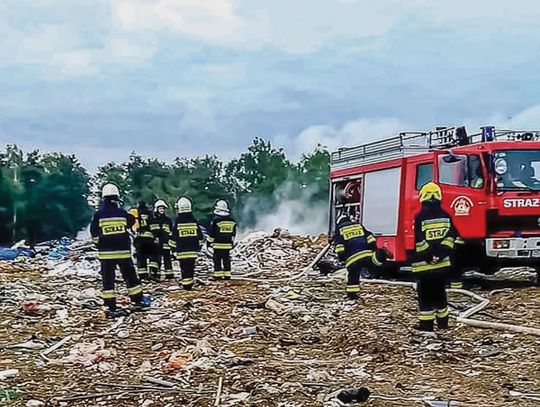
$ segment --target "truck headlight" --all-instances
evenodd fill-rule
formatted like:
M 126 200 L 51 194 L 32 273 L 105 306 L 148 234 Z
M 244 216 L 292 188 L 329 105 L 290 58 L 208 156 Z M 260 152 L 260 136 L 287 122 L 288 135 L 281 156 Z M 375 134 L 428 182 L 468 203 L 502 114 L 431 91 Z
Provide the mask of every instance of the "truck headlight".
M 495 164 L 494 168 L 495 172 L 499 175 L 502 175 L 506 173 L 508 169 L 507 163 L 505 159 L 501 158 L 499 158 L 495 160 Z
M 494 240 L 493 243 L 493 248 L 496 249 L 509 249 L 510 247 L 510 240 Z

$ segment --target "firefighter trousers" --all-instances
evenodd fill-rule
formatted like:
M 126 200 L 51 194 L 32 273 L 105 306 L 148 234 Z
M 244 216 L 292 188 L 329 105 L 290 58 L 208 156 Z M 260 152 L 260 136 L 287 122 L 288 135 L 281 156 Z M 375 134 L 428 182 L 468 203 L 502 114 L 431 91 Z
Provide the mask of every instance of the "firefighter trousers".
M 374 264 L 369 260 L 361 260 L 352 264 L 347 267 L 347 285 L 346 289 L 347 295 L 350 299 L 357 299 L 360 288 L 360 277 L 364 269 L 367 269 L 367 272 L 371 274 L 373 272 Z
M 194 283 L 195 259 L 183 259 L 179 260 L 181 272 L 181 283 L 183 288 L 187 290 L 191 290 Z
M 429 331 L 433 331 L 435 319 L 439 328 L 448 328 L 448 310 L 446 290 L 446 281 L 449 271 L 444 269 L 431 272 L 426 272 L 419 276 L 417 282 L 417 295 L 419 307 L 419 312 L 418 317 L 420 330 Z
M 143 294 L 141 285 L 131 258 L 126 259 L 113 259 L 101 260 L 101 266 L 102 282 L 103 286 L 102 295 L 105 305 L 112 311 L 116 310 L 116 293 L 115 289 L 116 271 L 117 267 L 119 268 L 126 285 L 128 289 L 128 293 L 133 303 L 140 304 L 142 301 Z
M 451 259 L 452 266 L 449 274 L 450 288 L 457 289 L 463 289 L 463 272 L 466 264 L 470 264 L 470 260 L 467 258 L 467 254 L 466 249 L 460 244 L 455 246 L 456 247 Z
M 231 279 L 231 263 L 230 250 L 218 249 L 214 249 L 213 259 L 214 263 L 214 277 L 217 279 Z
M 161 269 L 162 263 L 164 270 L 166 278 L 173 278 L 174 276 L 173 268 L 172 263 L 171 250 L 162 248 L 159 249 L 157 254 L 151 257 L 150 266 L 150 272 L 153 277 L 158 277 Z
M 462 289 L 463 287 L 463 270 L 461 266 L 457 261 L 456 263 L 452 265 L 452 268 L 450 274 L 450 288 L 455 289 Z
M 137 273 L 140 279 L 147 279 L 149 276 L 149 263 L 151 260 L 153 253 L 155 253 L 155 247 L 153 239 L 149 239 L 145 237 L 137 237 L 135 241 L 137 266 Z
M 140 252 L 137 252 L 136 256 L 137 264 L 137 272 L 140 279 L 147 279 L 149 274 L 148 265 L 149 260 L 149 256 L 146 255 Z

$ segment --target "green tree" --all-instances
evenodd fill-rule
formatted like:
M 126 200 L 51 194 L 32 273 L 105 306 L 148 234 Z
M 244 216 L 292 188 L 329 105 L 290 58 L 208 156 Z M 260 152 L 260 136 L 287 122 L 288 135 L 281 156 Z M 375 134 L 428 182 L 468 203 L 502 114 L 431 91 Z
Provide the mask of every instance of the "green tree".
M 303 156 L 299 164 L 299 171 L 300 173 L 299 180 L 303 189 L 310 191 L 312 199 L 317 202 L 323 202 L 328 200 L 329 184 L 330 158 L 329 152 L 319 146 L 314 152 L 303 155 Z
M 90 177 L 74 156 L 68 156 L 58 153 L 41 155 L 37 150 L 26 154 L 14 146 L 8 146 L 5 153 L 0 154 L 0 189 L 2 196 L 0 203 L 0 215 L 5 225 L 1 230 L 0 237 L 4 245 L 18 239 L 27 239 L 28 243 L 33 244 L 40 241 L 58 238 L 64 236 L 74 236 L 89 223 L 90 209 L 88 203 Z
M 114 183 L 119 189 L 121 196 L 125 197 L 129 195 L 131 187 L 127 169 L 127 164 L 123 163 L 119 164 L 115 163 L 110 163 L 98 168 L 97 174 L 93 177 L 92 184 L 94 192 L 93 199 L 95 207 L 99 201 L 101 189 L 106 183 Z
M 235 194 L 236 209 L 242 221 L 249 225 L 255 224 L 259 214 L 272 211 L 276 206 L 278 197 L 275 192 L 285 184 L 298 179 L 298 168 L 291 163 L 285 155 L 284 151 L 273 147 L 270 141 L 257 137 L 244 153 L 237 159 L 232 160 L 226 167 L 225 175 Z M 293 185 L 293 189 L 300 187 Z

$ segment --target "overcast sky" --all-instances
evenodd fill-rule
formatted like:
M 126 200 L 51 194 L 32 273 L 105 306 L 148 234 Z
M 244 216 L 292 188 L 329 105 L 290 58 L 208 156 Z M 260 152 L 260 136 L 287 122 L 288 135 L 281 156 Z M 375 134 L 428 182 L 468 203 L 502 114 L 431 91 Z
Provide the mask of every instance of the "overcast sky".
M 438 124 L 495 124 L 518 127 L 540 127 L 540 1 L 532 0 L 170 0 L 0 0 L 0 143 L 15 143 L 23 147 L 73 152 L 91 169 L 112 160 L 125 160 L 133 149 L 146 156 L 158 156 L 165 159 L 211 153 L 226 159 L 245 149 L 255 134 L 273 140 L 294 158 L 320 143 L 330 148 L 390 135 L 402 129 L 419 130 Z

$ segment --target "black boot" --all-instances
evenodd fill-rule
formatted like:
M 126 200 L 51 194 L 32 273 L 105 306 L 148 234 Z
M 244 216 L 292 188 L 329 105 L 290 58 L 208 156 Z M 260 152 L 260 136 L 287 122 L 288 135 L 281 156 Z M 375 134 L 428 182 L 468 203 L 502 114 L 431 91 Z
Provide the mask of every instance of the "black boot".
M 158 282 L 160 281 L 159 272 L 159 270 L 152 270 L 150 273 L 150 280 Z
M 432 320 L 422 320 L 420 321 L 419 321 L 415 328 L 416 330 L 424 332 L 433 332 L 434 330 L 434 321 Z
M 135 303 L 131 308 L 131 313 L 144 312 L 146 311 L 151 307 L 141 302 L 139 303 Z
M 449 319 L 448 317 L 445 317 L 441 318 L 437 318 L 437 325 L 438 329 L 448 329 L 449 327 Z
M 147 281 L 149 280 L 149 276 L 148 272 L 144 272 L 146 273 L 139 273 L 139 275 L 138 275 L 140 280 L 143 281 Z
M 122 309 L 108 309 L 106 312 L 106 317 L 109 319 L 114 319 L 127 316 L 129 314 L 126 310 Z
M 347 298 L 350 300 L 357 300 L 358 298 L 358 294 L 355 292 L 351 292 L 347 293 Z

